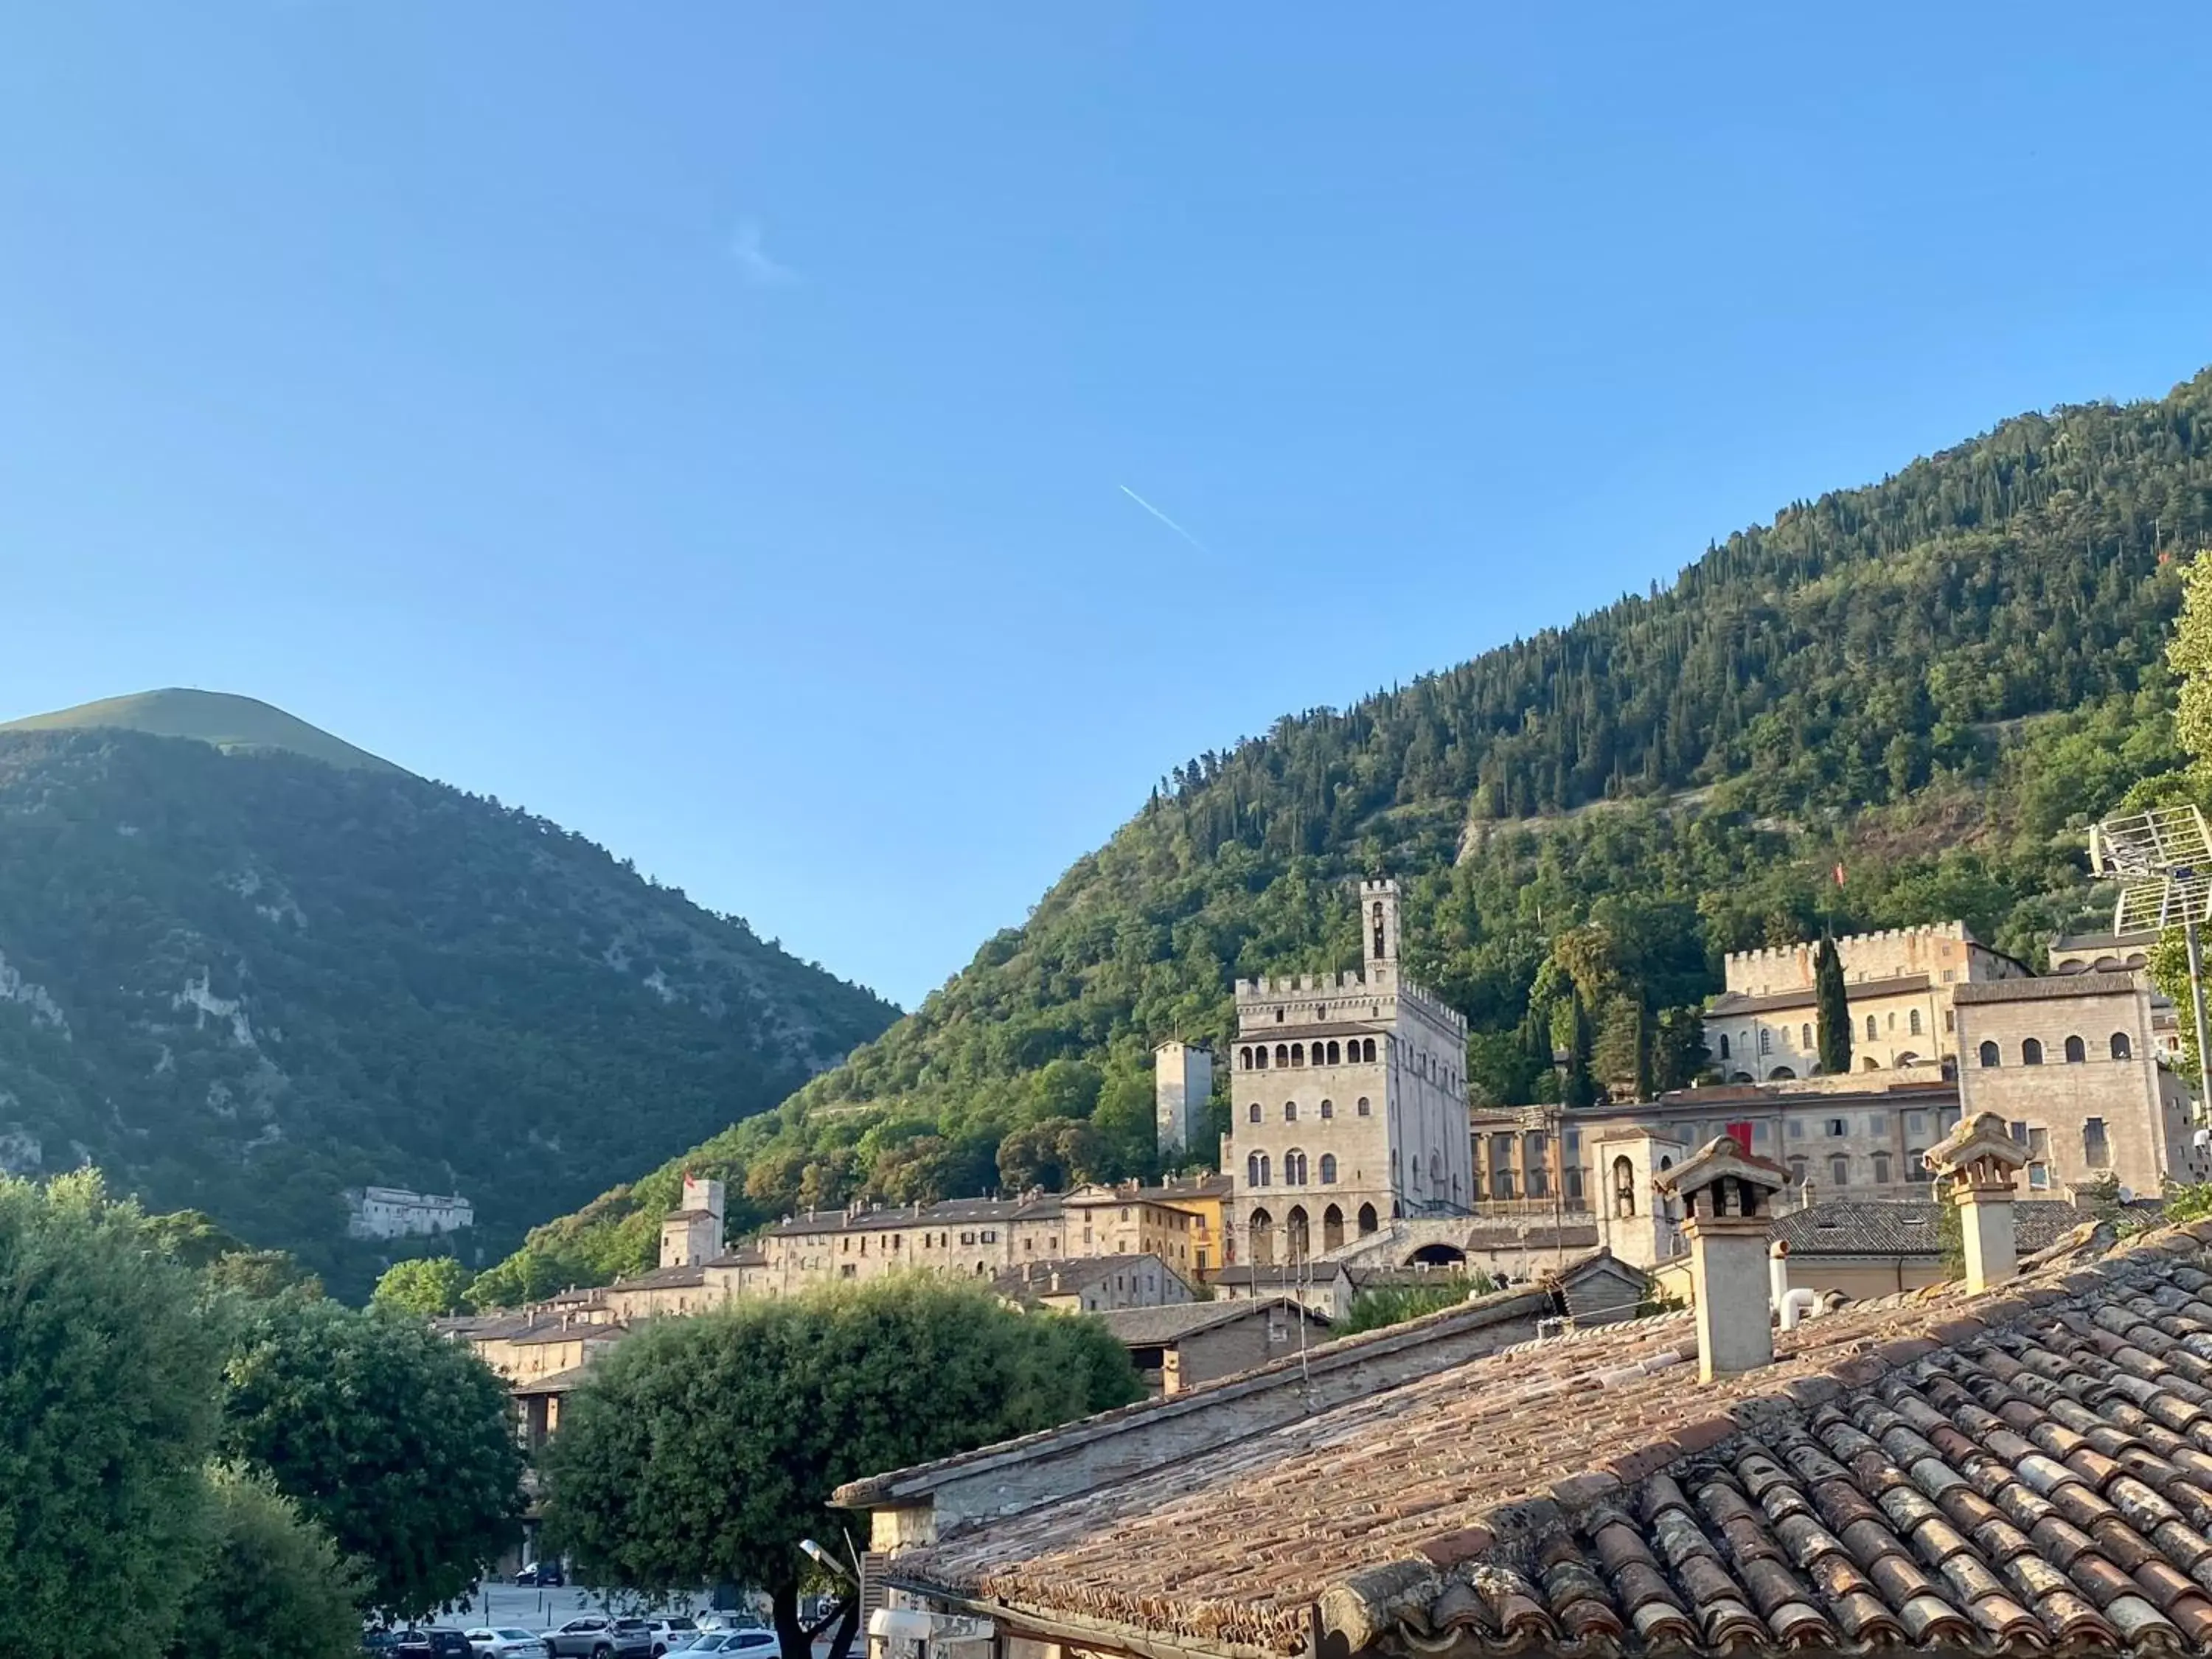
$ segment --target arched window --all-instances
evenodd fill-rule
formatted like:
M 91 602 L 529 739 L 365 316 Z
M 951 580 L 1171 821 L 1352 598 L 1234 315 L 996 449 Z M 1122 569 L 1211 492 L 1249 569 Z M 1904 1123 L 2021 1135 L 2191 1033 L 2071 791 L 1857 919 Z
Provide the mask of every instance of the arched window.
M 1247 1069 L 1252 1068 L 1254 1064 L 1253 1051 L 1249 1045 L 1245 1045 L 1239 1049 L 1240 1061 L 1241 1066 Z
M 1336 1064 L 1339 1059 L 1339 1045 L 1333 1041 L 1324 1045 L 1316 1044 L 1316 1063 Z
M 1302 1151 L 1294 1149 L 1285 1152 L 1284 1170 L 1286 1186 L 1304 1186 L 1308 1184 L 1308 1156 Z
M 1289 1052 L 1287 1044 L 1278 1043 L 1275 1047 L 1274 1063 L 1279 1067 L 1287 1066 L 1289 1063 Z
M 2081 1038 L 2077 1035 L 2069 1035 L 2065 1038 L 2063 1052 L 2066 1062 L 2069 1064 L 2082 1063 L 2086 1062 L 2086 1047 Z
M 1993 1041 L 1984 1041 L 1979 1046 L 1978 1050 L 1979 1063 L 1984 1067 L 1997 1067 L 2001 1062 L 1998 1047 Z
M 1719 1036 L 1719 1057 L 1724 1060 L 1732 1057 L 1729 1040 L 1725 1033 Z
M 1293 1043 L 1291 1047 L 1291 1062 L 1293 1066 L 1303 1066 L 1305 1062 L 1305 1052 L 1303 1043 Z
M 1372 1234 L 1378 1230 L 1379 1222 L 1376 1212 L 1371 1204 L 1362 1204 L 1358 1215 L 1358 1229 L 1362 1235 Z
M 1263 1121 L 1263 1109 L 1259 1102 L 1252 1102 L 1249 1108 L 1249 1121 L 1256 1124 Z
M 1771 1028 L 1761 1026 L 1759 1030 L 1759 1052 L 1762 1056 L 1771 1053 L 1771 1042 L 1772 1033 Z
M 1287 1122 L 1297 1121 L 1298 1114 L 1297 1103 L 1293 1100 L 1285 1103 L 1284 1109 L 1284 1121 Z
M 2111 1057 L 2115 1060 L 2127 1060 L 2131 1058 L 2131 1045 L 2128 1034 L 2122 1032 L 2114 1032 L 2111 1037 L 2110 1045 Z
M 1340 1247 L 1344 1242 L 1344 1218 L 1341 1208 L 1332 1203 L 1323 1212 L 1323 1250 L 1334 1250 Z
M 1865 1037 L 1870 1041 L 1876 1040 L 1878 1034 L 1877 1020 L 1875 1015 L 1870 1013 L 1865 1017 Z
M 1865 1071 L 1870 1072 L 1879 1068 L 1879 1062 L 1874 1055 L 1869 1054 L 1865 1057 L 1863 1062 L 1862 1069 Z
M 1258 1069 L 1266 1069 L 1268 1064 L 1268 1052 L 1267 1047 L 1263 1044 L 1258 1046 L 1253 1052 L 1255 1064 Z
M 1270 1160 L 1266 1153 L 1255 1152 L 1248 1157 L 1248 1186 L 1255 1188 L 1262 1188 L 1270 1185 Z
M 1319 1117 L 1323 1121 L 1334 1120 L 1334 1108 L 1332 1100 L 1325 1098 L 1320 1102 L 1318 1110 Z
M 1814 1033 L 1812 1025 L 1808 1023 L 1801 1024 L 1800 1037 L 1800 1049 L 1809 1051 L 1814 1048 Z
M 2021 1062 L 2027 1066 L 2040 1066 L 2044 1060 L 2043 1047 L 2039 1040 L 2030 1037 L 2023 1041 L 2021 1047 Z
M 1373 904 L 1371 909 L 1371 935 L 1372 942 L 1371 957 L 1379 960 L 1384 957 L 1386 949 L 1384 909 L 1382 902 L 1377 899 Z
M 1325 1185 L 1336 1184 L 1338 1177 L 1338 1168 L 1336 1158 L 1333 1153 L 1322 1153 L 1320 1161 L 1320 1183 Z
M 1370 1105 L 1368 1098 L 1363 1097 L 1357 1100 L 1355 1110 L 1358 1116 L 1367 1117 L 1370 1115 Z
M 1917 1007 L 1909 1012 L 1909 1034 L 1915 1036 L 1921 1035 L 1923 1030 L 1922 1015 Z
M 1303 1261 L 1310 1253 L 1310 1236 L 1307 1213 L 1302 1205 L 1292 1208 L 1286 1218 L 1285 1230 L 1287 1259 L 1292 1261 Z
M 1272 1216 L 1263 1208 L 1255 1208 L 1250 1214 L 1248 1227 L 1251 1258 L 1254 1265 L 1271 1265 L 1274 1258 Z
M 1847 1155 L 1838 1154 L 1830 1158 L 1831 1176 L 1832 1183 L 1838 1188 L 1849 1185 L 1850 1161 Z
M 1376 1044 L 1373 1038 L 1362 1039 L 1362 1058 L 1364 1062 L 1373 1063 L 1376 1059 Z
M 1613 1198 L 1616 1217 L 1632 1218 L 1636 1215 L 1636 1196 L 1633 1165 L 1626 1155 L 1615 1158 L 1613 1166 Z

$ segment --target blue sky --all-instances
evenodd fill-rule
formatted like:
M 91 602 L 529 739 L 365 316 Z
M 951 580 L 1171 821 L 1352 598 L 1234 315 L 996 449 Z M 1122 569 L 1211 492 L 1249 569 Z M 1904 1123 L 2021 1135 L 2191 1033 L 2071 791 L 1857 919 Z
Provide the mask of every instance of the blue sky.
M 173 683 L 256 694 L 418 770 L 546 813 L 909 1006 L 1124 818 L 1176 761 L 1604 604 L 1794 497 L 1874 477 L 2024 407 L 2159 393 L 2212 359 L 2212 241 L 2201 109 L 2212 28 L 2201 8 L 1790 8 L 1158 5 L 372 4 L 348 0 L 123 6 L 76 0 L 0 21 L 0 711 L 15 714 Z

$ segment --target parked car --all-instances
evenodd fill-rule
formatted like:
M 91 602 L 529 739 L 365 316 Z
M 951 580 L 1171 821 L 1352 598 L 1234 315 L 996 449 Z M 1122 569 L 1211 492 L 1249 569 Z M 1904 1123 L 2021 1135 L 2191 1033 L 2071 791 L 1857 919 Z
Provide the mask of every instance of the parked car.
M 548 1588 L 565 1588 L 565 1577 L 559 1562 L 535 1562 L 526 1564 L 516 1573 L 514 1583 L 518 1586 Z
M 547 1652 L 556 1659 L 652 1659 L 653 1635 L 646 1621 L 637 1619 L 615 1619 L 601 1613 L 575 1617 L 544 1636 Z
M 520 1656 L 523 1659 L 540 1659 L 551 1652 L 544 1636 L 517 1628 L 477 1627 L 463 1632 L 478 1659 L 509 1659 L 509 1656 Z
M 720 1655 L 744 1655 L 757 1659 L 774 1652 L 780 1640 L 772 1630 L 749 1628 L 702 1632 L 690 1639 L 687 1646 L 670 1648 L 670 1654 L 681 1656 L 681 1659 L 693 1659 L 693 1656 Z
M 376 1659 L 387 1659 L 396 1652 L 399 1640 L 399 1633 L 387 1629 L 378 1628 L 364 1630 L 361 1640 L 361 1647 L 364 1656 L 373 1656 Z
M 700 1632 L 696 1621 L 690 1617 L 672 1616 L 647 1621 L 653 1638 L 652 1659 L 664 1659 L 664 1656 Z
M 384 1659 L 472 1659 L 473 1650 L 465 1633 L 457 1630 L 433 1627 L 379 1633 L 390 1638 L 372 1649 Z M 364 1648 L 369 1645 L 365 1637 Z

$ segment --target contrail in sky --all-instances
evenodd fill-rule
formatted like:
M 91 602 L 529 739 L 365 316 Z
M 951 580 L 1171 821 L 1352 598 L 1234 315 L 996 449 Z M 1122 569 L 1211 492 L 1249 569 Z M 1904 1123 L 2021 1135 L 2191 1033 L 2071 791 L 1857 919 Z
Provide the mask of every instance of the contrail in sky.
M 1134 502 L 1200 552 L 1211 556 L 1211 550 L 1194 535 L 1164 512 L 1125 484 L 1116 486 Z

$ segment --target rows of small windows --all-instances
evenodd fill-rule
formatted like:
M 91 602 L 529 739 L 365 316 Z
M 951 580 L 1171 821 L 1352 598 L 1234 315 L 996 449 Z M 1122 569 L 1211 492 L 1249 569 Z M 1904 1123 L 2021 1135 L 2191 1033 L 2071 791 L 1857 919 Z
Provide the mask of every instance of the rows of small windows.
M 2021 1042 L 2018 1063 L 2026 1066 L 2039 1066 L 2045 1063 L 2045 1049 L 2039 1040 L 2030 1036 Z M 2109 1057 L 2116 1060 L 2132 1060 L 2132 1042 L 2126 1032 L 2113 1032 L 2108 1041 Z M 2083 1063 L 2087 1058 L 2087 1046 L 2079 1035 L 2069 1035 L 2063 1040 L 2063 1051 L 2065 1063 Z M 1997 1067 L 2004 1062 L 1999 1043 L 1987 1039 L 1979 1044 L 1978 1052 L 1978 1062 L 1983 1067 Z
M 1757 1051 L 1761 1056 L 1773 1053 L 1775 1028 L 1762 1026 L 1757 1031 Z M 1812 1022 L 1801 1023 L 1798 1033 L 1798 1048 L 1811 1053 L 1815 1048 L 1815 1032 Z M 1923 1023 L 1920 1009 L 1907 1010 L 1907 1035 L 1917 1036 L 1923 1035 Z M 1881 1033 L 1875 1015 L 1869 1013 L 1864 1018 L 1864 1035 L 1868 1041 L 1880 1041 Z M 1718 1038 L 1718 1056 L 1724 1060 L 1734 1057 L 1729 1036 L 1723 1033 Z M 1945 1010 L 1945 1030 L 1953 1030 L 1953 1011 Z M 1890 1030 L 1895 1030 L 1896 1014 L 1893 1012 L 1888 1017 Z M 1740 1033 L 1738 1042 L 1747 1046 L 1750 1036 Z
M 1352 1039 L 1341 1044 L 1335 1040 L 1313 1043 L 1310 1060 L 1314 1065 L 1374 1062 L 1378 1054 L 1374 1038 Z M 1304 1067 L 1310 1062 L 1307 1047 L 1304 1042 L 1277 1043 L 1273 1046 L 1272 1064 L 1278 1068 Z M 1271 1065 L 1269 1049 L 1265 1044 L 1239 1046 L 1239 1064 L 1244 1069 L 1267 1069 Z
M 1293 1148 L 1282 1155 L 1282 1184 L 1290 1188 L 1309 1185 L 1309 1160 L 1305 1152 Z M 1267 1153 L 1256 1152 L 1248 1157 L 1247 1173 L 1249 1188 L 1265 1188 L 1272 1185 L 1272 1160 Z M 1323 1152 L 1318 1161 L 1319 1185 L 1334 1185 L 1338 1183 L 1339 1168 L 1335 1155 Z
M 1262 1123 L 1266 1115 L 1261 1103 L 1253 1102 L 1248 1105 L 1248 1121 L 1254 1124 Z M 1322 1121 L 1332 1121 L 1336 1115 L 1333 1100 L 1324 1099 L 1318 1103 L 1317 1115 Z M 1297 1101 L 1292 1100 L 1285 1103 L 1282 1113 L 1284 1121 L 1298 1121 L 1300 1117 L 1300 1109 Z M 1372 1115 L 1370 1098 L 1363 1097 L 1356 1101 L 1355 1115 L 1364 1118 Z

